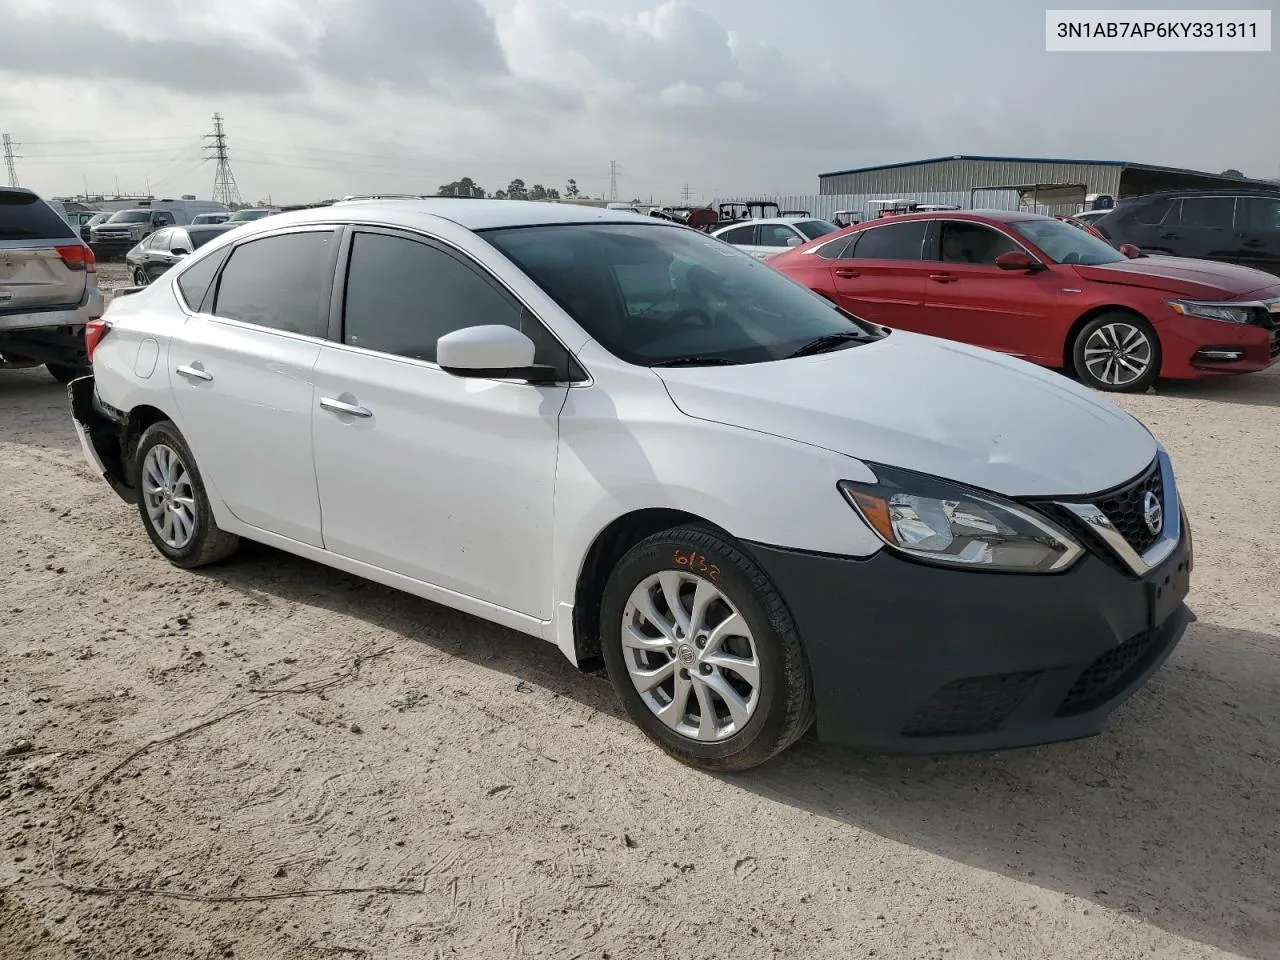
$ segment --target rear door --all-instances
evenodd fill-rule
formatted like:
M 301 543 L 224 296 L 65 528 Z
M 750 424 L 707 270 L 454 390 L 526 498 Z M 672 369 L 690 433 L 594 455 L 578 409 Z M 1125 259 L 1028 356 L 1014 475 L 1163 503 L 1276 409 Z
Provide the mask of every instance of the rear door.
M 795 228 L 788 224 L 759 224 L 755 247 L 750 248 L 753 255 L 762 260 L 767 260 L 807 241 Z
M 26 191 L 0 189 L 0 315 L 79 305 L 85 294 L 87 279 L 83 261 L 83 247 L 73 227 L 38 197 Z M 71 247 L 72 266 L 64 260 L 58 247 Z
M 321 545 L 320 509 L 312 453 L 313 370 L 328 332 L 329 309 L 338 245 L 336 228 L 316 225 L 249 240 L 232 248 L 212 289 L 202 295 L 203 306 L 197 306 L 174 338 L 169 349 L 170 378 L 181 417 L 181 426 L 205 478 L 235 517 L 252 527 L 317 547 Z M 204 258 L 177 278 L 177 286 L 187 295 L 184 280 L 204 268 Z M 204 290 L 196 283 L 192 299 Z
M 1239 250 L 1235 227 L 1235 198 L 1230 196 L 1190 196 L 1177 201 L 1172 216 L 1166 218 L 1162 231 L 1157 234 L 1158 243 L 1179 256 L 1234 262 L 1238 259 Z
M 758 229 L 756 224 L 744 224 L 744 225 L 730 229 L 718 235 L 717 239 L 735 246 L 752 255 L 756 255 Z
M 925 265 L 921 259 L 929 220 L 919 219 L 879 223 L 856 232 L 854 241 L 846 247 L 840 260 L 833 263 L 832 274 L 836 302 L 859 317 L 888 326 L 929 333 L 924 307 L 925 291 Z
M 1241 239 L 1241 263 L 1245 265 L 1280 275 L 1280 198 L 1266 196 L 1238 197 L 1236 210 Z
M 1062 334 L 1050 336 L 1051 321 L 1061 285 L 1051 269 L 1037 272 L 1001 270 L 994 262 L 998 254 L 1026 250 L 1020 244 L 995 227 L 971 221 L 937 220 L 926 249 L 931 265 L 927 273 L 925 301 L 928 333 L 1018 356 L 1043 360 L 1061 352 Z

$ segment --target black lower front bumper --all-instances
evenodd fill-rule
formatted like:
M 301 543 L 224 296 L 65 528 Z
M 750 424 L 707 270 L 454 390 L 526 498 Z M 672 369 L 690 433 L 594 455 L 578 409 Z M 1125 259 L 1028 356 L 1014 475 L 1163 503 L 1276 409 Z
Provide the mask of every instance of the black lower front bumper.
M 127 503 L 137 503 L 137 491 L 127 483 L 128 472 L 125 468 L 125 442 L 126 428 L 124 423 L 104 410 L 96 398 L 95 377 L 88 375 L 71 381 L 67 386 L 73 422 L 86 462 Z
M 1143 579 L 1127 577 L 1090 553 L 1064 575 L 1015 575 L 948 570 L 906 560 L 886 549 L 865 560 L 811 554 L 755 544 L 749 548 L 776 584 L 796 621 L 812 668 L 819 739 L 879 752 L 930 753 L 1001 749 L 1085 737 L 1099 732 L 1111 712 L 1141 686 L 1172 652 L 1191 617 L 1184 603 L 1191 568 L 1189 531 L 1171 558 Z

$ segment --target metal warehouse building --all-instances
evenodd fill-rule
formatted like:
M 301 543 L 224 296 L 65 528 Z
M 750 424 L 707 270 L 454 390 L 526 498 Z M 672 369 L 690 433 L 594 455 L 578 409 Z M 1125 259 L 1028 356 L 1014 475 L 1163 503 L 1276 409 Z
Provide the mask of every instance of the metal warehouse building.
M 1019 186 L 1054 185 L 1078 187 L 1088 194 L 1105 194 L 1120 198 L 1173 189 L 1275 188 L 1268 182 L 1236 178 L 1190 170 L 1121 161 L 1079 160 L 958 155 L 819 174 L 819 188 L 821 196 L 886 195 L 911 197 L 948 195 L 960 206 L 1004 206 L 984 201 L 983 191 L 1009 191 Z

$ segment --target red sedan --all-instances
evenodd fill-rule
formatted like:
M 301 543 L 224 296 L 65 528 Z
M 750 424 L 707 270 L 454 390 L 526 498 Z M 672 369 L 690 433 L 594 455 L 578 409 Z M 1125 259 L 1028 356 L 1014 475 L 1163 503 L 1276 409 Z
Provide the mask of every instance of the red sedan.
M 1082 230 L 1054 218 L 1015 212 L 984 211 L 916 214 L 865 223 L 823 237 L 771 259 L 769 264 L 858 316 L 877 323 L 985 347 L 1050 367 L 1073 369 L 1085 384 L 1104 391 L 1144 391 L 1157 377 L 1189 378 L 1260 371 L 1280 359 L 1280 280 L 1266 272 L 1217 262 L 1139 255 L 1134 247 L 1123 253 Z

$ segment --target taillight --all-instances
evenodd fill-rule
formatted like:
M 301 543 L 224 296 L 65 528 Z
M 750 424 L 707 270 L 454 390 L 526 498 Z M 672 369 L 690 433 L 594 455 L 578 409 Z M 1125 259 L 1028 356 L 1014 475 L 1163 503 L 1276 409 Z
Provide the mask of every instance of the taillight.
M 104 319 L 95 319 L 89 321 L 85 326 L 84 334 L 86 351 L 88 362 L 92 363 L 95 350 L 110 330 L 110 322 Z
M 73 270 L 84 270 L 90 273 L 96 272 L 96 258 L 92 250 L 84 244 L 70 244 L 55 246 L 56 251 L 66 266 Z

